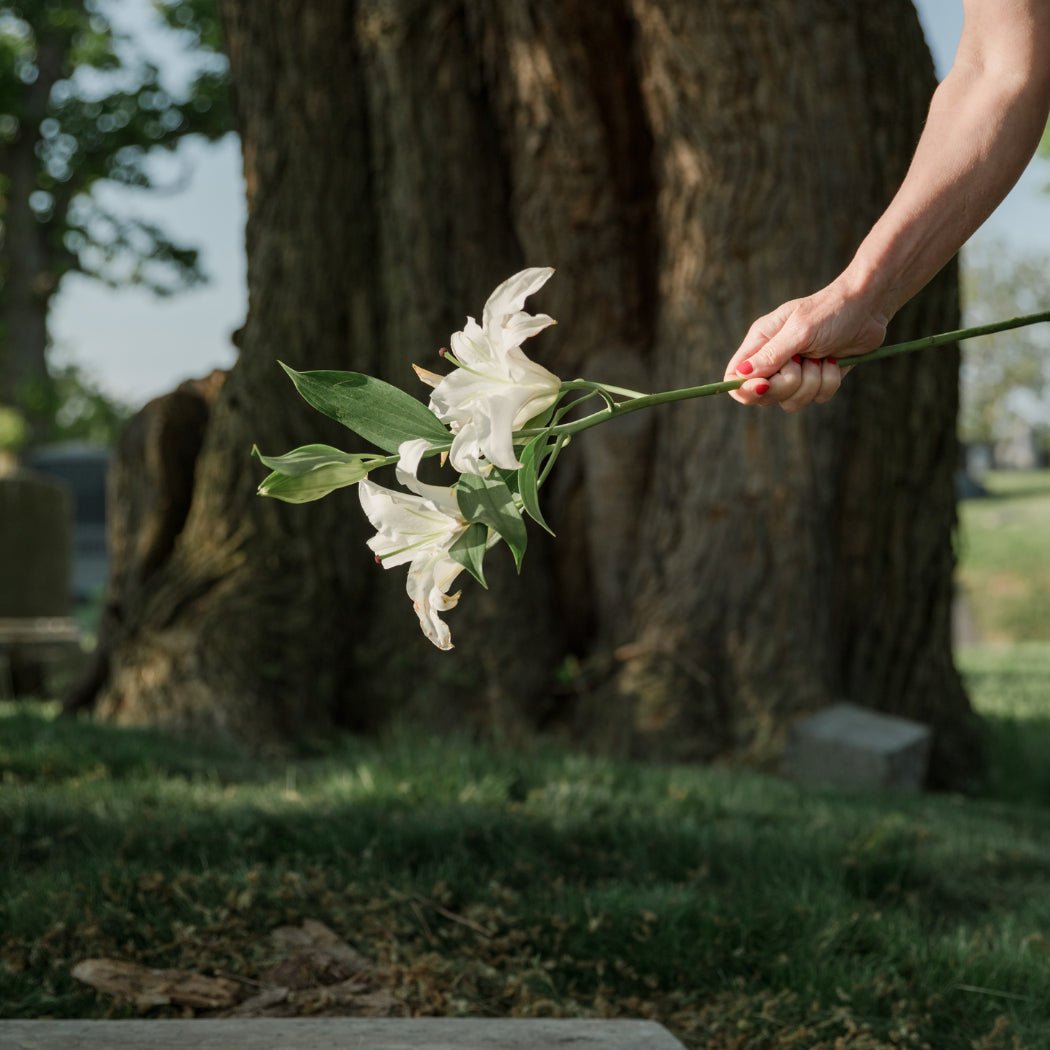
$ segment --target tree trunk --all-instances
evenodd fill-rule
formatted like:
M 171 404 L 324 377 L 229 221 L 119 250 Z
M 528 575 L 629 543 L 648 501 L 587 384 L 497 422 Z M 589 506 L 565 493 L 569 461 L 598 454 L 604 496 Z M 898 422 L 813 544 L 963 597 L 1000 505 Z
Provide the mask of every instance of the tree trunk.
M 561 322 L 530 348 L 552 370 L 651 390 L 714 379 L 753 318 L 787 298 L 814 290 L 839 271 L 902 177 L 934 84 L 929 56 L 908 0 L 737 2 L 534 0 L 499 5 L 466 0 L 359 0 L 355 3 L 226 0 L 223 7 L 248 184 L 249 313 L 240 356 L 209 423 L 188 518 L 168 563 L 154 576 L 136 628 L 118 649 L 101 705 L 112 717 L 231 732 L 265 742 L 339 721 L 374 728 L 396 711 L 505 733 L 547 725 L 604 748 L 671 758 L 706 757 L 732 749 L 761 762 L 773 756 L 788 718 L 841 697 L 927 719 L 937 726 L 936 778 L 956 784 L 976 769 L 975 733 L 949 648 L 956 358 L 952 350 L 864 368 L 830 405 L 793 417 L 710 401 L 658 409 L 585 434 L 559 463 L 547 497 L 558 541 L 533 539 L 522 578 L 495 571 L 487 593 L 470 584 L 451 620 L 457 651 L 437 654 L 418 636 L 399 572 L 378 572 L 363 544 L 366 525 L 351 492 L 292 509 L 257 499 L 248 449 L 255 440 L 268 452 L 319 439 L 353 449 L 356 441 L 299 403 L 276 365 L 363 370 L 415 390 L 411 362 L 436 367 L 435 349 L 515 267 L 552 264 L 560 270 L 536 304 Z M 901 315 L 894 336 L 951 328 L 958 316 L 951 271 Z
M 48 227 L 36 218 L 29 200 L 38 187 L 39 161 L 35 152 L 40 139 L 40 125 L 46 113 L 51 89 L 62 74 L 63 48 L 59 36 L 45 33 L 38 40 L 36 61 L 38 76 L 25 94 L 19 129 L 13 140 L 0 147 L 0 172 L 5 178 L 0 201 L 0 402 L 26 410 L 33 430 L 39 433 L 44 425 L 40 410 L 48 377 L 45 354 L 48 346 L 47 319 L 49 304 L 56 287 Z

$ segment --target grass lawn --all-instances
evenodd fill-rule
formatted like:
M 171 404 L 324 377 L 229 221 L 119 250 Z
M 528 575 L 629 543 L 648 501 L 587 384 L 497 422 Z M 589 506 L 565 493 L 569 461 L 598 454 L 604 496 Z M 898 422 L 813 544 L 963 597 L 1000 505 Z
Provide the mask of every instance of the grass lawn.
M 402 738 L 371 745 L 346 739 L 309 761 L 259 765 L 229 750 L 185 745 L 159 734 L 53 721 L 46 706 L 7 706 L 0 721 L 2 860 L 0 864 L 0 1009 L 5 1017 L 125 1016 L 134 1013 L 71 979 L 70 966 L 86 957 L 103 956 L 260 982 L 273 958 L 269 930 L 310 918 L 324 922 L 370 958 L 394 1015 L 637 1016 L 658 1018 L 691 1047 L 1050 1047 L 1050 809 L 1026 803 L 936 797 L 848 796 L 803 790 L 770 778 L 724 770 L 614 763 L 547 750 L 510 754 L 473 744 Z M 997 695 L 994 667 L 977 672 L 978 689 Z M 1025 741 L 1011 739 L 994 753 L 1014 762 Z
M 1050 642 L 1044 610 L 1050 577 L 1050 474 L 993 479 L 994 499 L 963 506 L 962 572 L 986 631 L 1023 642 L 959 654 L 975 703 L 985 716 L 990 769 L 985 798 L 850 795 L 801 789 L 772 778 L 731 770 L 649 766 L 586 758 L 543 747 L 511 753 L 469 742 L 396 737 L 376 743 L 344 739 L 299 762 L 258 762 L 217 744 L 192 745 L 160 734 L 54 720 L 48 704 L 0 705 L 0 1013 L 5 1017 L 129 1017 L 135 1008 L 99 995 L 70 977 L 75 962 L 97 956 L 235 978 L 250 995 L 272 980 L 274 927 L 318 919 L 370 959 L 365 985 L 392 1015 L 652 1016 L 694 1048 L 788 1047 L 863 1050 L 885 1047 L 983 1050 L 1050 1047 Z M 347 1011 L 315 996 L 309 1011 Z M 175 1007 L 153 1007 L 149 1016 L 178 1016 Z
M 959 549 L 959 582 L 985 642 L 1050 641 L 1050 471 L 993 472 L 982 479 L 991 497 L 963 501 L 960 507 Z

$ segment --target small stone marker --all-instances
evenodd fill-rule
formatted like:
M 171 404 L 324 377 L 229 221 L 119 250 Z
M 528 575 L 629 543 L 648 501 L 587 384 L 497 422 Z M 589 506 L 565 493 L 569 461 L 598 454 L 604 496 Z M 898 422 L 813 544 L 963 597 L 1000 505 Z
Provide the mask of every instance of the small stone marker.
M 103 591 L 107 582 L 108 560 L 106 541 L 106 478 L 110 457 L 109 449 L 84 442 L 65 442 L 39 448 L 28 456 L 27 461 L 31 469 L 67 487 L 73 496 L 72 569 L 72 589 L 77 601 L 89 601 Z
M 237 1050 L 684 1050 L 682 1044 L 655 1022 L 627 1020 L 467 1019 L 335 1019 L 59 1021 L 0 1021 L 0 1045 L 6 1050 Z
M 49 691 L 48 672 L 57 664 L 56 657 L 67 660 L 77 650 L 78 631 L 69 616 L 71 603 L 70 586 L 71 558 L 71 501 L 67 488 L 43 476 L 20 468 L 12 458 L 0 460 L 0 700 L 24 693 L 44 695 Z
M 847 703 L 832 706 L 799 721 L 792 727 L 783 760 L 784 774 L 804 784 L 861 789 L 921 790 L 925 779 L 932 734 L 929 728 L 921 724 Z
M 43 476 L 24 470 L 17 470 L 0 477 L 0 618 L 60 617 L 68 615 L 70 608 L 70 592 L 72 513 L 69 493 L 63 486 Z

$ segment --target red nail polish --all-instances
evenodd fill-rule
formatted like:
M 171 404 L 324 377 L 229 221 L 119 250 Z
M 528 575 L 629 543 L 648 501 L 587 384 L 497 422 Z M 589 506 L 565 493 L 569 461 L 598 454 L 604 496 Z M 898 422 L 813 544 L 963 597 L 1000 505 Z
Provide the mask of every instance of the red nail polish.
M 738 373 L 745 375 L 751 374 L 753 370 L 753 364 L 749 361 L 744 361 L 738 368 Z
M 760 383 L 753 389 L 757 396 L 761 396 L 767 393 L 770 388 L 770 384 L 766 383 Z
M 829 357 L 828 359 L 827 357 L 827 361 L 830 365 L 834 365 L 837 364 L 837 360 L 833 357 Z
M 792 361 L 797 364 L 801 364 L 802 360 L 801 355 L 797 354 L 792 356 Z

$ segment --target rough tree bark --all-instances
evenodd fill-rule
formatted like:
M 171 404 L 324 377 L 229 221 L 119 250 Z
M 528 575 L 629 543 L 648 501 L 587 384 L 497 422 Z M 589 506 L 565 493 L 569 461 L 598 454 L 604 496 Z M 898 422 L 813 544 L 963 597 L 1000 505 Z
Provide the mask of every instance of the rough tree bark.
M 736 0 L 527 0 L 509 5 L 466 0 L 226 0 L 223 6 L 249 194 L 249 313 L 240 356 L 208 425 L 188 519 L 169 560 L 154 576 L 136 625 L 116 652 L 99 708 L 113 718 L 231 732 L 263 742 L 337 721 L 374 728 L 395 712 L 420 709 L 503 733 L 541 724 L 618 751 L 690 759 L 735 749 L 760 761 L 773 755 L 787 717 L 841 697 L 931 720 L 938 728 L 935 780 L 958 784 L 978 766 L 972 717 L 950 655 L 956 354 L 949 351 L 865 368 L 831 405 L 794 417 L 711 402 L 670 407 L 586 434 L 560 463 L 548 498 L 559 540 L 533 543 L 521 581 L 498 575 L 488 593 L 471 586 L 451 618 L 458 651 L 439 655 L 418 637 L 399 574 L 377 572 L 361 542 L 366 530 L 352 493 L 296 509 L 257 500 L 249 444 L 280 450 L 314 439 L 353 445 L 295 399 L 275 364 L 365 370 L 412 389 L 411 362 L 434 365 L 433 349 L 518 265 L 556 264 L 560 271 L 536 303 L 562 322 L 532 348 L 552 370 L 653 389 L 714 379 L 752 318 L 786 298 L 813 290 L 839 270 L 902 176 L 934 83 L 930 59 L 908 0 L 744 2 Z M 896 337 L 948 328 L 958 319 L 954 274 L 948 271 L 897 321 Z M 552 683 L 568 657 L 582 670 L 569 694 Z
M 54 252 L 48 240 L 54 233 L 34 215 L 29 201 L 37 186 L 39 127 L 46 111 L 51 90 L 62 75 L 63 50 L 58 35 L 44 33 L 39 40 L 37 58 L 38 76 L 26 93 L 26 110 L 16 137 L 0 146 L 0 171 L 7 173 L 6 185 L 0 191 L 0 402 L 26 409 L 35 430 L 42 426 L 33 409 L 48 375 L 45 357 L 48 344 L 47 317 L 50 300 L 57 286 L 50 262 Z

